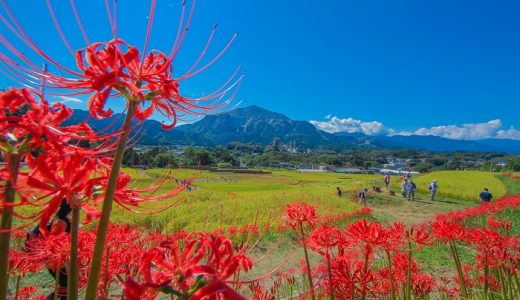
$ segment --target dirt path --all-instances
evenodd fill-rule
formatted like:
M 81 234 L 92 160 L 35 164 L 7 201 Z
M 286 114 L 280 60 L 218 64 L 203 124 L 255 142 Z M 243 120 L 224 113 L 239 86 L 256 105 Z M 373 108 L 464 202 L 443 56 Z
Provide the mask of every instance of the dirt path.
M 440 197 L 434 201 L 430 201 L 428 195 L 417 195 L 415 201 L 409 201 L 400 195 L 390 196 L 382 193 L 380 194 L 373 194 L 368 199 L 368 205 L 374 209 L 373 216 L 375 220 L 384 223 L 390 223 L 396 221 L 400 221 L 408 225 L 415 225 L 433 219 L 436 214 L 458 210 L 475 204 L 468 201 L 458 200 Z

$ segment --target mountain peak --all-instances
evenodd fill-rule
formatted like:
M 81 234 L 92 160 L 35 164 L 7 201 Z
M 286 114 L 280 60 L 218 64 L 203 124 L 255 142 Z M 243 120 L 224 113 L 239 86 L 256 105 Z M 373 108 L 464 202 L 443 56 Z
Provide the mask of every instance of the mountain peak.
M 274 112 L 268 110 L 255 105 L 251 105 L 249 106 L 235 109 L 235 110 L 225 113 L 226 114 L 232 117 L 249 118 L 251 117 L 267 119 L 279 119 L 290 120 L 288 117 L 282 114 Z
M 494 139 L 473 141 L 452 140 L 440 137 L 428 136 L 368 136 L 361 134 L 336 133 L 332 134 L 319 130 L 307 121 L 295 121 L 282 114 L 270 111 L 255 105 L 251 105 L 215 115 L 208 116 L 192 124 L 186 124 L 169 131 L 162 130 L 161 123 L 154 120 L 145 120 L 140 130 L 141 138 L 140 143 L 153 145 L 168 144 L 198 145 L 202 146 L 223 145 L 233 141 L 268 145 L 272 143 L 274 138 L 279 138 L 282 143 L 294 142 L 301 148 L 327 147 L 332 148 L 361 147 L 396 148 L 403 148 L 433 151 L 460 151 L 485 152 L 498 151 L 512 153 L 520 153 L 520 141 L 514 140 L 498 140 Z M 116 129 L 120 127 L 124 119 L 120 115 L 102 120 L 96 120 L 88 117 L 88 112 L 80 110 L 74 110 L 73 117 L 68 120 L 66 125 L 75 124 L 87 120 L 94 130 Z

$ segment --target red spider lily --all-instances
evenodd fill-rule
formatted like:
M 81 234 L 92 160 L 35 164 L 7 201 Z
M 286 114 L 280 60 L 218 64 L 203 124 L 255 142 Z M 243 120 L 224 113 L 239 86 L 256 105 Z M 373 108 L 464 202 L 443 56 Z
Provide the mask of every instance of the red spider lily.
M 494 215 L 492 215 L 488 217 L 487 221 L 488 225 L 492 228 L 499 229 L 501 229 L 505 231 L 510 231 L 512 227 L 512 222 L 509 221 L 503 218 L 498 217 Z
M 323 216 L 319 219 L 321 219 L 321 223 L 327 224 L 336 223 L 345 220 L 351 219 L 355 217 L 364 215 L 368 215 L 374 210 L 371 208 L 367 207 L 363 207 L 352 212 L 348 212 L 327 216 Z
M 141 254 L 150 246 L 145 241 L 146 236 L 139 232 L 136 227 L 130 226 L 110 225 L 106 249 L 103 259 L 104 262 L 101 277 L 102 279 L 98 286 L 98 295 L 108 297 L 111 284 L 117 281 L 121 281 L 121 278 L 130 278 L 136 276 L 138 272 L 138 268 Z M 90 250 L 91 250 L 95 237 L 91 237 Z
M 232 236 L 237 235 L 237 234 L 239 231 L 237 227 L 235 226 L 229 226 L 227 230 L 229 235 Z
M 346 236 L 351 238 L 354 242 L 360 241 L 373 246 L 377 246 L 382 244 L 388 237 L 388 233 L 384 230 L 380 224 L 373 222 L 367 223 L 366 219 L 362 219 L 355 223 L 349 225 L 345 232 Z
M 47 231 L 47 224 L 51 217 L 58 209 L 63 199 L 66 199 L 72 207 L 81 207 L 84 200 L 93 197 L 88 194 L 89 188 L 92 184 L 92 175 L 96 167 L 96 163 L 93 159 L 85 157 L 79 151 L 73 151 L 65 156 L 60 160 L 56 160 L 56 157 L 46 154 L 40 154 L 33 163 L 35 169 L 28 175 L 27 184 L 31 192 L 42 196 L 30 202 L 35 203 L 44 199 L 50 198 L 41 213 L 40 229 L 43 233 Z
M 479 277 L 479 282 L 481 286 L 483 286 L 487 283 L 489 290 L 493 292 L 499 292 L 502 287 L 502 283 L 494 276 L 490 275 L 486 276 L 483 275 Z
M 472 230 L 471 230 L 467 237 L 467 241 L 471 243 L 480 251 L 489 251 L 493 247 L 501 247 L 505 246 L 501 242 L 502 240 L 499 234 L 492 230 L 481 228 L 477 228 Z
M 118 1 L 114 2 L 112 7 L 105 1 L 108 17 L 112 28 L 112 37 L 103 42 L 91 43 L 87 34 L 73 0 L 70 2 L 72 10 L 86 43 L 85 49 L 75 52 L 63 32 L 50 1 L 46 2 L 53 22 L 65 46 L 74 57 L 79 71 L 75 71 L 63 65 L 57 60 L 51 57 L 34 42 L 5 2 L 1 3 L 7 17 L 1 19 L 7 31 L 12 32 L 15 37 L 30 50 L 58 69 L 59 73 L 54 73 L 38 66 L 30 60 L 7 39 L 2 36 L 0 43 L 8 50 L 0 55 L 1 64 L 10 78 L 25 85 L 37 89 L 43 86 L 51 92 L 63 95 L 92 94 L 89 103 L 89 109 L 94 118 L 105 118 L 113 113 L 105 108 L 105 104 L 109 97 L 124 95 L 128 103 L 135 102 L 140 104 L 134 116 L 140 119 L 148 118 L 153 112 L 157 111 L 172 119 L 172 124 L 163 127 L 172 128 L 181 114 L 198 114 L 208 110 L 221 108 L 234 98 L 235 92 L 227 99 L 223 98 L 238 86 L 243 77 L 236 78 L 238 70 L 216 91 L 200 98 L 193 99 L 182 97 L 179 92 L 179 82 L 195 76 L 209 67 L 225 53 L 237 35 L 235 34 L 222 50 L 206 64 L 197 69 L 206 54 L 215 34 L 216 25 L 212 30 L 204 49 L 191 68 L 175 79 L 172 74 L 172 64 L 184 40 L 193 16 L 195 1 L 187 15 L 184 1 L 176 39 L 171 49 L 165 53 L 155 50 L 149 51 L 148 47 L 155 13 L 156 1 L 152 0 L 150 10 L 147 32 L 142 52 L 137 47 L 126 44 L 117 33 L 117 11 Z M 43 83 L 37 83 L 32 80 L 36 77 L 45 79 Z
M 413 294 L 417 297 L 422 298 L 430 294 L 434 290 L 436 286 L 435 282 L 432 277 L 425 274 L 417 274 L 412 276 L 412 290 Z
M 17 251 L 10 248 L 9 255 L 9 272 L 14 275 L 19 276 L 25 277 L 28 273 L 35 273 L 39 272 L 42 268 L 42 264 L 35 260 L 31 255 L 27 253 L 22 251 Z
M 357 296 L 359 295 L 366 296 L 370 291 L 375 277 L 370 269 L 365 267 L 365 263 L 357 260 L 351 254 L 347 255 L 343 254 L 336 257 L 331 260 L 332 276 L 333 278 L 332 285 L 337 294 L 343 296 L 348 299 L 353 299 L 355 294 Z
M 250 289 L 253 295 L 253 300 L 275 300 L 276 296 L 272 294 L 270 290 L 266 290 L 258 283 L 254 283 L 249 285 L 249 289 Z
M 313 206 L 303 202 L 294 202 L 294 203 L 286 206 L 286 218 L 287 224 L 295 230 L 301 226 L 307 225 L 312 228 L 318 223 L 319 219 L 316 215 L 316 208 Z
M 466 289 L 471 288 L 477 286 L 479 281 L 477 280 L 473 280 L 474 274 L 473 269 L 470 265 L 464 264 L 461 265 L 462 269 L 462 272 L 463 276 L 461 277 L 455 277 L 453 281 L 459 284 L 461 283 L 461 278 L 463 278 Z
M 6 135 L 9 135 L 9 142 L 16 144 L 17 148 L 24 146 L 22 150 L 23 154 L 43 148 L 49 151 L 61 151 L 64 145 L 72 139 L 79 140 L 95 140 L 97 138 L 92 130 L 85 122 L 78 125 L 62 126 L 62 123 L 72 115 L 72 110 L 59 103 L 54 104 L 50 109 L 46 100 L 39 94 L 30 92 L 26 89 L 11 89 L 6 92 L 0 92 L 0 103 L 1 107 L 6 107 L 10 114 L 6 114 L 5 111 L 0 112 L 0 130 L 3 136 L 0 141 L 4 141 Z M 34 94 L 39 100 L 35 100 Z
M 230 288 L 225 281 L 240 270 L 247 271 L 252 267 L 252 260 L 241 254 L 235 254 L 231 242 L 223 236 L 216 236 L 201 233 L 188 235 L 182 234 L 169 237 L 158 246 L 146 252 L 142 256 L 139 269 L 144 283 L 140 285 L 138 291 L 144 291 L 150 286 L 165 292 L 180 293 L 188 292 L 192 299 L 201 299 L 208 296 L 210 300 L 214 297 L 223 296 L 227 299 L 244 299 Z
M 410 256 L 406 253 L 399 252 L 395 254 L 392 258 L 392 270 L 394 278 L 398 284 L 406 284 L 406 276 L 408 271 L 408 267 L 410 267 L 411 274 L 415 274 L 420 270 L 415 260 L 410 260 Z
M 155 299 L 159 293 L 156 288 L 145 285 L 140 284 L 136 282 L 130 278 L 127 278 L 125 282 L 122 283 L 124 294 L 126 299 L 131 300 L 146 300 Z
M 443 293 L 448 297 L 450 298 L 454 298 L 458 296 L 460 296 L 459 293 L 458 289 L 454 286 L 452 280 L 446 277 L 441 277 L 440 280 L 440 284 L 437 285 L 438 290 Z
M 6 117 L 11 115 L 15 115 L 21 109 L 26 105 L 28 109 L 38 115 L 38 114 L 47 113 L 48 109 L 48 105 L 46 101 L 41 97 L 39 97 L 41 102 L 42 103 L 38 103 L 29 90 L 25 89 L 16 89 L 12 88 L 4 92 L 0 92 L 0 106 L 4 109 L 0 111 L 1 117 Z M 9 114 L 5 114 L 7 110 Z
M 30 253 L 32 259 L 36 262 L 40 262 L 48 268 L 54 270 L 64 267 L 68 259 L 70 251 L 70 240 L 68 234 L 64 233 L 60 233 L 58 234 L 48 234 L 47 236 L 35 238 L 31 240 L 27 243 L 27 252 Z
M 333 248 L 338 246 L 341 242 L 341 232 L 333 227 L 326 225 L 322 225 L 313 231 L 310 236 L 309 248 L 321 255 L 326 255 L 328 256 Z
M 488 214 L 494 214 L 499 213 L 507 209 L 517 209 L 520 205 L 520 195 L 513 195 L 501 198 L 492 203 L 485 203 L 476 207 L 469 207 L 460 211 L 451 212 L 446 214 L 440 214 L 435 217 L 438 220 L 450 221 L 451 220 L 462 221 L 468 218 L 476 217 L 481 215 Z
M 425 229 L 421 226 L 417 226 L 419 227 L 413 227 L 409 229 L 411 230 L 406 231 L 406 238 L 410 241 L 420 246 L 418 247 L 423 247 L 423 246 L 432 244 L 432 242 L 429 235 Z
M 394 251 L 404 245 L 404 231 L 406 226 L 402 223 L 398 222 L 394 222 L 391 226 L 384 228 L 385 234 L 383 235 L 384 239 L 382 239 L 380 245 L 388 254 L 392 251 Z
M 464 239 L 467 235 L 467 230 L 463 226 L 456 222 L 447 221 L 443 220 L 437 220 L 431 223 L 432 233 L 438 240 L 447 243 L 451 241 L 459 241 Z
M 36 293 L 38 290 L 38 288 L 34 286 L 30 285 L 32 286 L 26 286 L 22 288 L 18 291 L 17 298 L 21 300 L 25 300 L 34 299 L 33 297 Z

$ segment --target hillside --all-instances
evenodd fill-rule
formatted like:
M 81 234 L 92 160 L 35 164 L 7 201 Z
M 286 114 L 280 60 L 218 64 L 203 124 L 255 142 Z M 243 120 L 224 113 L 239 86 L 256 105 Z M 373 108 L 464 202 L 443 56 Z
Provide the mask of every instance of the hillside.
M 508 140 L 488 139 L 476 141 L 447 139 L 435 136 L 370 136 L 358 133 L 349 133 L 343 132 L 332 134 L 318 129 L 306 121 L 293 120 L 282 114 L 266 110 L 257 106 L 249 106 L 216 115 L 207 116 L 195 123 L 182 125 L 168 131 L 162 129 L 160 122 L 153 120 L 146 120 L 141 126 L 139 133 L 139 143 L 150 145 L 167 145 L 171 144 L 209 146 L 227 144 L 231 142 L 237 142 L 267 145 L 272 144 L 274 138 L 280 138 L 282 143 L 295 142 L 298 148 L 332 148 L 336 149 L 365 147 L 372 148 L 402 148 L 442 152 L 455 151 L 480 152 L 503 152 L 520 154 L 520 140 Z M 87 111 L 75 110 L 73 116 L 67 123 L 76 123 L 85 120 L 96 130 L 104 130 L 109 131 L 120 127 L 124 119 L 124 115 L 116 114 L 111 118 L 99 121 L 89 117 Z

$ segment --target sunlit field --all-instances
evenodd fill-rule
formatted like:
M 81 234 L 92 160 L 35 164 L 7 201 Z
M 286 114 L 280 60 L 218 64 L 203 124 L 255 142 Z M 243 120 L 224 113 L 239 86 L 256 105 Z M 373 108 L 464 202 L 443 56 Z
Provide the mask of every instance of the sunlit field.
M 157 193 L 159 194 L 176 186 L 175 179 L 196 177 L 191 190 L 186 190 L 171 200 L 179 203 L 167 210 L 150 216 L 138 215 L 116 207 L 111 219 L 116 223 L 135 224 L 166 233 L 179 230 L 204 231 L 255 223 L 260 226 L 268 224 L 275 227 L 282 222 L 282 216 L 286 205 L 297 200 L 305 201 L 316 205 L 320 214 L 329 215 L 339 214 L 352 211 L 360 207 L 355 200 L 356 192 L 363 188 L 369 188 L 369 198 L 380 198 L 392 201 L 401 201 L 401 198 L 390 197 L 383 188 L 382 194 L 372 191 L 373 186 L 384 187 L 381 175 L 340 174 L 336 173 L 300 173 L 293 171 L 271 170 L 272 174 L 251 174 L 221 173 L 181 169 L 150 169 L 146 170 L 124 169 L 134 177 L 133 185 L 137 187 L 146 186 L 164 177 L 172 177 Z M 436 179 L 440 187 L 438 196 L 461 200 L 472 200 L 465 205 L 471 205 L 478 199 L 478 195 L 484 186 L 488 187 L 497 198 L 506 194 L 506 187 L 493 173 L 483 172 L 437 172 L 429 174 L 414 176 L 419 193 L 428 193 L 427 186 L 432 179 Z M 392 190 L 397 191 L 400 179 L 397 175 L 392 180 Z M 340 187 L 343 193 L 340 199 L 336 194 L 336 187 Z
M 437 180 L 439 187 L 438 193 L 457 199 L 470 200 L 474 202 L 479 202 L 479 194 L 486 186 L 493 195 L 495 199 L 499 198 L 505 195 L 507 191 L 503 183 L 497 178 L 496 173 L 473 171 L 443 171 L 441 172 L 436 172 L 419 176 L 416 180 L 417 187 L 419 192 L 428 193 L 428 186 L 432 180 Z
M 213 230 L 218 228 L 256 223 L 260 226 L 267 224 L 275 226 L 280 223 L 286 204 L 299 200 L 316 204 L 320 213 L 326 215 L 339 214 L 352 211 L 360 206 L 353 201 L 356 190 L 370 186 L 377 185 L 381 176 L 373 175 L 356 175 L 325 173 L 314 174 L 310 173 L 299 173 L 292 171 L 272 171 L 272 174 L 253 174 L 215 173 L 204 171 L 173 169 L 170 176 L 177 179 L 196 177 L 191 190 L 186 190 L 176 198 L 180 203 L 166 211 L 150 216 L 137 215 L 118 208 L 113 212 L 112 221 L 119 223 L 130 223 L 142 225 L 163 232 L 169 232 L 182 229 L 191 231 L 204 230 Z M 134 176 L 134 185 L 138 187 L 147 185 L 170 172 L 161 169 L 139 170 L 124 169 Z M 164 191 L 175 186 L 175 182 L 171 181 L 163 186 L 158 192 Z M 336 194 L 336 187 L 340 187 L 344 193 L 340 199 Z

